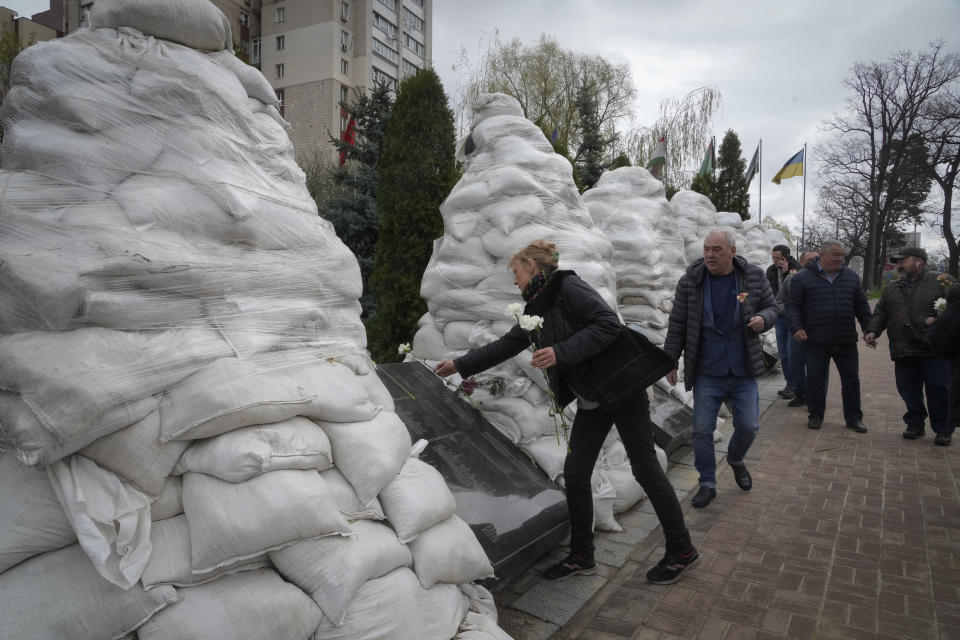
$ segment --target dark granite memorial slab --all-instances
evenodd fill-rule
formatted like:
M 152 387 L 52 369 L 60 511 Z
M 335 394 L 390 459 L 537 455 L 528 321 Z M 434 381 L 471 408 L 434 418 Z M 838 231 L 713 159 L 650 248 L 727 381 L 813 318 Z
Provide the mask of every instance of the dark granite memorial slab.
M 457 502 L 457 515 L 470 525 L 486 552 L 499 579 L 503 581 L 518 575 L 534 564 L 539 557 L 564 541 L 568 532 L 569 517 L 564 494 L 530 459 L 483 418 L 482 413 L 470 405 L 427 368 L 418 362 L 378 364 L 378 373 L 393 397 L 397 413 L 406 425 L 413 440 L 426 439 L 430 444 L 419 457 L 442 473 Z
M 669 455 L 679 446 L 689 443 L 692 435 L 693 417 L 692 408 L 654 384 L 651 388 L 652 392 L 650 407 L 655 442 Z

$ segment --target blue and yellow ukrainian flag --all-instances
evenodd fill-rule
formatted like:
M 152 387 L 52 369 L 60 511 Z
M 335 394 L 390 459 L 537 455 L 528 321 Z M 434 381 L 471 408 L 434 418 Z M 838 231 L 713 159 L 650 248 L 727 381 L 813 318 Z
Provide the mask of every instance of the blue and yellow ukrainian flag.
M 772 182 L 779 185 L 782 179 L 786 179 L 803 175 L 804 167 L 804 150 L 801 150 L 789 159 L 785 164 L 772 179 Z

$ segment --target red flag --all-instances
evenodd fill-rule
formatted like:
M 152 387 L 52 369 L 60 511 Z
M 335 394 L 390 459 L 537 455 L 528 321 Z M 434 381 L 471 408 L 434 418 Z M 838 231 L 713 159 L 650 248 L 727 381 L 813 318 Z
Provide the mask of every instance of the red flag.
M 346 130 L 341 133 L 341 141 L 342 141 L 351 146 L 355 146 L 356 139 L 355 124 L 355 117 L 350 117 Z M 346 149 L 341 149 L 339 153 L 339 166 L 343 166 L 346 161 Z

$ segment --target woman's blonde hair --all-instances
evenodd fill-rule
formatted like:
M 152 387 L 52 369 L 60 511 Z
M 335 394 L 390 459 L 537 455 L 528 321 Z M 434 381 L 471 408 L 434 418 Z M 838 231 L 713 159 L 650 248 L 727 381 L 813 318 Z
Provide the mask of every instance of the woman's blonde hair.
M 533 242 L 529 245 L 512 256 L 508 264 L 511 268 L 520 263 L 526 260 L 533 260 L 537 267 L 538 271 L 557 269 L 558 265 L 559 254 L 556 244 L 541 239 Z

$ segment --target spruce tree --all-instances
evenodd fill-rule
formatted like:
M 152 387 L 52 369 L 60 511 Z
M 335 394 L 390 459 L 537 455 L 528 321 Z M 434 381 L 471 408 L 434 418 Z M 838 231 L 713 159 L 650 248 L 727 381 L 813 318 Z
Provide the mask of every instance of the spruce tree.
M 455 143 L 453 117 L 439 77 L 431 68 L 406 78 L 399 86 L 396 101 L 387 124 L 380 164 L 380 179 L 376 192 L 378 209 L 381 213 L 380 231 L 371 283 L 377 313 L 367 324 L 369 348 L 376 362 L 398 361 L 397 345 L 410 341 L 418 326 L 418 320 L 426 311 L 426 304 L 420 296 L 420 286 L 424 271 L 431 256 L 434 240 L 443 234 L 443 221 L 438 208 L 454 186 L 457 178 L 454 155 Z
M 581 136 L 581 143 L 578 160 L 575 165 L 574 172 L 577 184 L 581 192 L 593 187 L 599 179 L 604 170 L 603 157 L 608 140 L 601 132 L 601 122 L 599 117 L 595 84 L 589 83 L 583 83 L 578 92 L 576 103 L 579 119 L 577 127 Z
M 345 164 L 334 168 L 332 176 L 336 188 L 324 202 L 317 202 L 321 215 L 332 223 L 338 236 L 356 256 L 360 267 L 363 289 L 361 301 L 363 319 L 371 317 L 375 311 L 369 280 L 373 270 L 380 220 L 376 199 L 376 188 L 378 181 L 378 166 L 382 148 L 386 121 L 392 111 L 393 101 L 391 88 L 378 82 L 369 93 L 359 93 L 351 105 L 341 105 L 355 121 L 356 140 L 353 145 L 338 139 L 332 139 L 335 148 L 345 155 Z
M 718 151 L 718 172 L 712 190 L 712 200 L 718 211 L 735 212 L 739 214 L 742 220 L 750 219 L 749 207 L 748 184 L 745 177 L 746 162 L 741 156 L 741 147 L 738 135 L 730 128 L 724 136 Z

